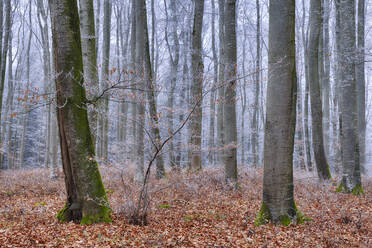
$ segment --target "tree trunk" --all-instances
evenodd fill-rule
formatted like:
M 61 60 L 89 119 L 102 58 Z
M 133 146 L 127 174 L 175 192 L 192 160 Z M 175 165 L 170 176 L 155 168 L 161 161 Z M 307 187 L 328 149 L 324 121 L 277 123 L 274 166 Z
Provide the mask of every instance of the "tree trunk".
M 189 166 L 191 170 L 200 170 L 202 167 L 202 155 L 201 151 L 202 131 L 202 111 L 203 77 L 203 73 L 204 69 L 202 53 L 202 33 L 204 10 L 204 0 L 196 0 L 194 4 L 194 20 L 192 36 L 192 43 L 191 47 L 192 51 L 191 57 L 192 61 L 192 77 L 193 83 L 191 89 L 192 94 L 191 99 L 191 105 L 192 107 L 196 106 L 195 110 L 191 118 L 191 132 L 190 143 L 192 147 L 191 154 L 191 160 Z
M 365 115 L 366 107 L 366 100 L 365 93 L 366 89 L 365 82 L 365 29 L 365 0 L 358 0 L 358 19 L 357 28 L 358 26 L 357 34 L 358 62 L 356 66 L 356 81 L 358 110 L 359 132 L 360 156 L 360 160 L 361 172 L 365 171 L 365 165 L 366 153 L 365 155 L 366 147 L 366 119 Z
M 299 212 L 294 202 L 293 185 L 293 155 L 296 114 L 296 97 L 297 87 L 295 55 L 295 0 L 270 0 L 269 13 L 269 52 L 268 57 L 269 61 L 267 103 L 264 148 L 264 168 L 263 191 L 263 201 L 261 209 L 255 221 L 256 225 L 264 224 L 271 220 L 275 223 L 287 225 L 293 222 L 297 222 L 302 221 L 303 217 Z
M 308 46 L 309 76 L 311 102 L 312 132 L 314 156 L 316 164 L 319 179 L 323 180 L 327 180 L 331 178 L 329 167 L 325 153 L 323 139 L 322 106 L 320 85 L 319 60 L 319 46 L 321 26 L 322 22 L 321 15 L 321 0 L 311 0 L 310 5 L 310 33 Z
M 237 64 L 236 37 L 236 14 L 235 10 L 236 2 L 235 0 L 225 0 L 224 22 L 224 26 L 225 62 L 225 83 L 226 81 L 225 91 L 223 115 L 224 123 L 223 121 L 224 131 L 224 140 L 227 147 L 224 150 L 224 158 L 225 176 L 226 180 L 231 180 L 235 182 L 237 181 L 237 132 L 236 109 L 236 101 L 235 96 Z
M 362 192 L 360 169 L 359 143 L 358 108 L 357 92 L 355 76 L 355 50 L 356 52 L 355 36 L 356 32 L 355 27 L 355 0 L 344 0 L 340 2 L 340 13 L 343 22 L 341 26 L 340 39 L 340 53 L 341 79 L 341 141 L 342 153 L 343 175 L 341 183 L 338 190 L 358 194 Z
M 218 0 L 219 6 L 219 61 L 218 84 L 218 88 L 217 92 L 218 96 L 217 105 L 217 146 L 221 149 L 224 145 L 224 140 L 223 117 L 224 111 L 223 113 L 224 107 L 223 108 L 224 101 L 223 103 L 224 95 L 224 10 L 225 0 Z M 217 161 L 222 164 L 222 153 L 218 151 L 217 157 Z
M 99 87 L 98 76 L 97 64 L 96 45 L 95 22 L 94 15 L 93 0 L 79 0 L 80 8 L 80 26 L 81 32 L 82 50 L 84 70 L 84 78 L 86 86 L 93 94 L 97 92 Z M 96 140 L 97 124 L 97 112 L 93 106 L 88 106 L 88 114 L 94 145 Z
M 104 17 L 103 20 L 103 32 L 102 55 L 102 60 L 101 83 L 101 91 L 108 87 L 109 74 L 110 52 L 110 47 L 111 25 L 111 21 L 112 5 L 111 0 L 105 0 L 103 6 Z M 108 158 L 108 136 L 109 114 L 109 96 L 105 96 L 103 99 L 101 113 L 100 125 L 101 131 L 100 130 L 101 136 L 100 153 L 99 155 L 103 160 L 107 162 Z
M 76 1 L 66 0 L 49 0 L 51 14 L 54 58 L 55 70 L 56 76 L 55 80 L 57 91 L 57 112 L 63 169 L 65 175 L 65 179 L 67 198 L 65 207 L 58 213 L 57 218 L 61 221 L 74 221 L 83 224 L 89 224 L 97 222 L 111 222 L 110 215 L 111 211 L 109 207 L 106 194 L 95 157 L 93 141 L 89 126 L 87 111 L 84 105 L 86 98 L 85 90 L 82 86 L 83 80 L 82 74 L 83 68 L 78 10 Z

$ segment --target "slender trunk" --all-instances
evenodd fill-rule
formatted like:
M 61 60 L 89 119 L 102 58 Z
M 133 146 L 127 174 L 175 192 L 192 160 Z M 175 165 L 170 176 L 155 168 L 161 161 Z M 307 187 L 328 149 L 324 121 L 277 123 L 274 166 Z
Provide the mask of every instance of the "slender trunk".
M 311 101 L 312 132 L 314 156 L 316 164 L 319 179 L 323 180 L 327 180 L 331 178 L 329 167 L 325 152 L 323 138 L 322 108 L 320 84 L 319 61 L 319 44 L 321 35 L 320 34 L 322 22 L 321 15 L 321 0 L 311 0 L 310 5 L 310 30 L 308 48 L 309 73 Z
M 359 133 L 360 155 L 360 162 L 361 170 L 363 173 L 365 169 L 366 149 L 366 120 L 365 116 L 366 104 L 366 98 L 365 94 L 366 90 L 365 75 L 365 22 L 365 0 L 358 0 L 358 6 L 357 35 L 358 61 L 356 67 L 357 98 L 358 108 Z
M 224 94 L 224 45 L 225 47 L 224 40 L 224 10 L 225 0 L 218 0 L 219 6 L 219 64 L 218 81 L 218 85 L 217 96 L 218 94 L 217 107 L 217 144 L 218 148 L 222 148 L 224 145 L 224 135 L 223 122 L 224 116 L 223 118 L 224 111 L 223 113 L 224 107 L 223 108 L 224 100 L 223 102 Z M 217 161 L 222 164 L 222 153 L 218 151 L 217 157 Z
M 236 0 L 226 0 L 225 3 L 224 19 L 225 23 L 224 27 L 225 59 L 225 71 L 224 75 L 226 84 L 225 88 L 224 107 L 223 111 L 224 113 L 223 123 L 224 129 L 224 140 L 227 147 L 224 150 L 224 156 L 225 178 L 236 182 L 238 178 L 237 165 L 237 131 L 236 108 L 236 100 L 235 98 L 236 94 L 235 90 L 236 86 L 237 58 L 236 23 Z
M 94 11 L 93 4 L 93 0 L 79 0 L 80 8 L 80 26 L 81 32 L 82 50 L 84 70 L 84 79 L 86 86 L 89 90 L 88 92 L 96 93 L 99 87 L 97 66 L 96 43 L 97 38 L 95 31 L 96 25 L 95 27 Z M 88 114 L 90 126 L 92 131 L 93 139 L 94 144 L 95 144 L 97 128 L 97 113 L 96 109 L 92 106 L 88 106 Z
M 202 33 L 204 10 L 204 0 L 196 0 L 194 4 L 194 20 L 192 36 L 192 42 L 191 46 L 192 50 L 191 58 L 192 62 L 192 79 L 193 81 L 191 89 L 192 94 L 191 99 L 191 106 L 196 106 L 195 110 L 191 118 L 191 130 L 190 143 L 192 147 L 191 154 L 191 159 L 189 167 L 192 170 L 200 170 L 202 167 L 202 155 L 201 151 L 202 131 L 202 101 L 203 79 L 203 73 L 204 69 L 202 53 Z

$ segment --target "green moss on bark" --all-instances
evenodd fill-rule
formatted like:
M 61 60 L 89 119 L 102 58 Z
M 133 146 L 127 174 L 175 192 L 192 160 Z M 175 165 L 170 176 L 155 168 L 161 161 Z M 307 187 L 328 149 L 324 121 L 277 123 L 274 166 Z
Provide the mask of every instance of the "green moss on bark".
M 354 195 L 363 195 L 364 193 L 364 189 L 363 191 L 362 185 L 357 185 L 357 186 L 353 188 L 352 193 Z
M 265 203 L 262 203 L 261 208 L 256 218 L 254 223 L 256 226 L 260 226 L 261 225 L 266 224 L 270 221 L 272 217 L 268 208 Z
M 90 215 L 84 216 L 80 222 L 80 224 L 84 225 L 88 225 L 96 223 L 111 223 L 112 221 L 110 217 L 111 213 L 111 209 L 109 207 L 105 206 L 101 206 L 100 212 L 98 214 L 94 215 Z
M 63 223 L 63 222 L 67 222 L 68 220 L 68 214 L 67 210 L 68 210 L 67 204 L 65 204 L 65 205 L 58 213 L 56 217 L 59 221 Z
M 364 190 L 363 189 L 361 184 L 360 186 L 360 184 L 356 186 L 351 190 L 347 189 L 342 182 L 341 182 L 339 186 L 337 187 L 336 192 L 343 193 L 350 193 L 354 195 L 359 195 L 364 194 Z
M 299 211 L 295 203 L 294 206 L 294 212 L 292 217 L 291 213 L 285 214 L 278 217 L 277 220 L 274 220 L 276 224 L 280 224 L 284 226 L 288 226 L 290 224 L 295 222 L 297 224 L 302 224 L 306 221 L 311 221 L 311 219 L 307 217 Z M 264 204 L 263 202 L 260 210 L 255 220 L 254 224 L 257 226 L 261 225 L 266 224 L 270 221 L 272 221 L 272 217 L 268 208 L 265 203 Z

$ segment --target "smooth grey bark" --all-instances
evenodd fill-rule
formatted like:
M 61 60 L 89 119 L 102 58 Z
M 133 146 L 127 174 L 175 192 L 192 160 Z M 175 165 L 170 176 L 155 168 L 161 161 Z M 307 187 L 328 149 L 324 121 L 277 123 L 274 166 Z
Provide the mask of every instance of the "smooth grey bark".
M 258 137 L 259 127 L 258 129 L 259 113 L 259 106 L 260 76 L 260 72 L 261 68 L 260 67 L 261 63 L 260 61 L 261 57 L 260 52 L 261 52 L 260 43 L 260 7 L 259 0 L 256 0 L 256 19 L 257 17 L 256 26 L 256 71 L 254 89 L 255 89 L 254 96 L 254 104 L 252 127 L 253 125 L 252 143 L 253 165 L 255 167 L 259 166 L 258 165 L 258 156 L 259 158 L 258 149 L 258 141 L 259 143 Z
M 142 20 L 138 24 L 138 30 L 143 31 L 143 47 L 144 51 L 143 56 L 143 73 L 145 82 L 145 86 L 149 112 L 150 118 L 151 133 L 155 143 L 158 147 L 157 148 L 153 147 L 153 152 L 156 152 L 161 143 L 161 138 L 160 134 L 158 114 L 157 110 L 155 92 L 155 87 L 153 79 L 153 73 L 150 54 L 149 41 L 149 36 L 148 32 L 147 19 L 146 0 L 143 0 L 143 6 L 137 10 L 140 11 Z M 165 172 L 163 156 L 160 153 L 156 159 L 156 178 L 159 179 L 165 176 Z M 137 40 L 138 44 L 141 40 Z
M 308 46 L 309 77 L 311 100 L 312 133 L 314 156 L 319 179 L 324 180 L 329 180 L 331 176 L 327 159 L 326 157 L 323 139 L 323 128 L 322 109 L 321 91 L 320 82 L 319 61 L 319 46 L 321 35 L 320 36 L 322 22 L 321 11 L 321 0 L 310 0 L 310 26 Z
M 358 8 L 357 31 L 357 39 L 358 57 L 358 61 L 356 67 L 356 79 L 357 97 L 358 111 L 359 133 L 360 157 L 361 172 L 365 171 L 364 170 L 366 157 L 366 119 L 365 115 L 366 109 L 366 91 L 365 68 L 365 0 L 358 0 Z
M 330 104 L 331 97 L 330 92 L 330 37 L 329 30 L 330 8 L 330 0 L 322 0 L 322 8 L 323 12 L 322 19 L 323 48 L 321 51 L 322 60 L 324 64 L 323 65 L 322 85 L 322 89 L 323 121 L 324 144 L 326 155 L 329 160 L 330 157 L 330 146 L 331 142 L 330 141 L 331 137 L 330 130 L 330 111 L 331 113 Z
M 144 90 L 144 48 L 145 50 L 144 43 L 145 45 L 144 36 L 145 36 L 144 31 L 145 23 L 143 13 L 145 7 L 143 0 L 135 0 L 135 20 L 136 24 L 135 43 L 136 46 L 135 51 L 135 70 L 137 87 Z M 136 127 L 137 153 L 135 173 L 135 177 L 134 179 L 138 182 L 142 182 L 144 179 L 144 142 L 145 108 L 144 104 L 138 103 L 136 104 L 137 112 L 137 119 L 133 120 L 137 123 Z M 144 95 L 139 95 L 140 101 L 144 101 Z
M 83 224 L 89 224 L 97 222 L 111 222 L 110 215 L 111 211 L 109 207 L 105 190 L 101 178 L 97 163 L 94 157 L 94 146 L 89 126 L 87 110 L 83 107 L 86 100 L 86 94 L 85 89 L 82 85 L 84 80 L 82 76 L 83 68 L 78 10 L 76 1 L 66 0 L 49 0 L 52 25 L 53 48 L 55 72 L 55 81 L 57 92 L 57 112 L 63 169 L 65 175 L 65 179 L 67 198 L 65 207 L 58 213 L 57 218 L 61 221 L 74 221 Z
M 0 63 L 0 111 L 1 112 L 3 108 L 3 100 L 4 88 L 5 80 L 6 64 L 8 49 L 9 37 L 11 26 L 11 1 L 9 0 L 5 0 L 4 8 L 5 14 L 5 23 L 4 27 L 0 26 L 1 31 L 0 35 L 4 34 L 4 40 L 0 39 L 0 50 L 1 54 Z M 0 12 L 1 16 L 3 13 L 3 1 L 1 1 Z M 2 24 L 2 21 L 3 17 L 1 17 L 0 20 L 0 24 Z M 1 113 L 0 114 L 0 124 L 1 122 L 2 117 Z M 1 154 L 0 159 L 0 163 L 1 165 L 2 156 Z M 0 140 L 1 144 L 2 140 Z M 4 128 L 3 126 L 2 129 Z
M 237 60 L 237 56 L 236 25 L 236 0 L 225 0 L 224 24 L 225 62 L 225 71 L 224 73 L 226 86 L 225 87 L 224 107 L 223 111 L 224 141 L 226 145 L 223 151 L 224 158 L 225 178 L 236 182 L 238 178 L 237 165 L 237 131 L 236 108 L 236 94 L 235 90 L 236 86 Z
M 217 93 L 218 97 L 217 104 L 217 126 L 216 133 L 217 131 L 216 139 L 217 147 L 221 149 L 224 145 L 224 140 L 223 117 L 224 111 L 223 113 L 224 106 L 223 108 L 224 100 L 223 102 L 224 96 L 224 10 L 225 0 L 218 0 L 219 10 L 219 61 L 218 84 L 218 88 Z M 219 152 L 216 158 L 219 163 L 222 163 L 222 154 L 223 153 Z
M 339 190 L 350 193 L 352 192 L 357 194 L 361 193 L 360 157 L 359 143 L 358 107 L 355 66 L 356 62 L 355 54 L 356 50 L 356 42 L 355 1 L 353 0 L 340 0 L 340 15 L 342 17 L 342 22 L 340 36 L 340 65 L 342 69 L 340 70 L 341 82 L 341 141 L 342 153 L 343 175 Z
M 96 44 L 97 36 L 96 38 L 95 27 L 96 29 L 95 22 L 94 13 L 93 0 L 79 0 L 80 22 L 82 49 L 83 60 L 84 70 L 84 77 L 86 86 L 92 94 L 93 95 L 97 92 L 99 87 L 98 76 L 97 63 Z M 95 145 L 97 130 L 97 112 L 93 106 L 87 106 L 89 111 L 88 110 L 88 115 L 93 137 L 93 141 Z
M 103 31 L 102 54 L 102 59 L 101 82 L 100 88 L 102 90 L 108 87 L 109 74 L 110 52 L 111 23 L 112 5 L 111 0 L 104 0 L 103 7 L 104 16 L 103 19 Z M 109 120 L 108 116 L 109 112 L 109 101 L 108 96 L 105 96 L 101 104 L 101 115 L 99 120 L 100 124 L 99 123 L 100 132 L 99 149 L 97 148 L 99 152 L 97 155 L 105 161 L 109 160 L 108 159 L 108 130 Z
M 261 209 L 256 221 L 256 225 L 264 224 L 271 220 L 275 223 L 287 225 L 291 222 L 297 222 L 301 220 L 301 215 L 295 206 L 293 190 L 293 159 L 294 139 L 296 119 L 296 97 L 297 87 L 295 54 L 295 0 L 271 0 L 269 7 L 269 52 L 268 56 L 269 62 L 266 117 L 264 147 L 264 168 L 263 191 L 263 201 Z
M 304 53 L 305 80 L 305 86 L 304 109 L 304 142 L 306 157 L 306 166 L 309 171 L 313 171 L 313 167 L 311 155 L 311 145 L 310 130 L 311 126 L 309 124 L 309 97 L 310 93 L 309 82 L 310 84 L 309 77 L 309 64 L 308 60 L 309 56 L 308 49 L 308 33 L 307 29 L 305 32 L 305 22 L 306 14 L 305 1 L 303 0 L 302 3 L 302 9 L 303 13 L 302 20 L 302 38 Z
M 136 0 L 132 0 L 131 13 L 131 31 L 130 52 L 130 71 L 133 76 L 135 74 L 136 48 Z M 132 133 L 132 144 L 131 157 L 131 161 L 134 162 L 136 161 L 137 152 L 139 148 L 136 146 L 138 145 L 137 140 L 137 108 L 137 104 L 134 100 L 131 105 Z M 136 91 L 132 91 L 133 96 L 136 96 Z M 142 180 L 143 179 L 139 178 L 138 179 L 142 181 Z
M 190 141 L 191 149 L 191 160 L 189 166 L 190 170 L 200 170 L 202 167 L 201 161 L 202 157 L 201 149 L 202 133 L 202 108 L 203 86 L 203 73 L 204 69 L 202 53 L 202 33 L 204 10 L 204 0 L 195 0 L 194 5 L 194 19 L 192 35 L 191 50 L 192 81 L 191 92 L 191 106 L 196 106 L 195 110 L 192 116 L 190 121 L 191 129 Z
M 180 55 L 180 47 L 179 40 L 177 32 L 178 24 L 176 8 L 175 1 L 170 1 L 169 9 L 171 14 L 171 34 L 168 34 L 169 17 L 168 13 L 166 0 L 164 1 L 165 5 L 166 20 L 165 31 L 165 39 L 169 55 L 170 65 L 170 88 L 167 101 L 167 105 L 168 109 L 167 113 L 168 125 L 168 129 L 169 133 L 173 133 L 174 117 L 174 103 L 175 99 L 174 99 L 176 87 L 177 79 L 178 67 Z M 170 166 L 173 167 L 177 164 L 175 162 L 174 143 L 173 139 L 168 142 L 169 144 L 169 158 Z M 172 38 L 173 42 L 172 47 L 169 41 L 169 38 Z M 173 52 L 171 51 L 173 46 Z

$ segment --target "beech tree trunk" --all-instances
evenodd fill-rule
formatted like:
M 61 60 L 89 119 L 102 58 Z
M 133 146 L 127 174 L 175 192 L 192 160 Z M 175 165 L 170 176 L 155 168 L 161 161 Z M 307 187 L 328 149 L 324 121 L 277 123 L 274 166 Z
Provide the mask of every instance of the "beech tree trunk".
M 355 13 L 355 0 L 342 0 L 340 3 L 340 15 L 342 18 L 342 22 L 340 36 L 340 51 L 341 81 L 341 138 L 343 173 L 342 180 L 338 190 L 341 191 L 358 194 L 362 192 L 361 183 L 360 167 L 359 138 L 358 107 L 355 66 L 356 60 L 355 56 L 356 46 L 355 36 L 356 32 Z
M 192 42 L 191 46 L 192 52 L 191 56 L 192 62 L 192 79 L 193 81 L 191 89 L 191 105 L 192 107 L 196 106 L 195 110 L 191 118 L 191 135 L 190 139 L 191 151 L 191 160 L 189 166 L 191 170 L 200 170 L 202 167 L 201 161 L 202 159 L 201 147 L 202 135 L 202 111 L 203 77 L 203 73 L 204 69 L 202 53 L 202 33 L 204 10 L 204 0 L 195 0 L 194 5 L 194 20 L 192 36 Z
M 49 0 L 49 4 L 51 13 L 53 45 L 55 72 L 55 80 L 57 92 L 57 113 L 62 159 L 63 169 L 65 175 L 65 179 L 67 198 L 65 207 L 58 213 L 57 218 L 61 221 L 71 221 L 78 222 L 82 224 L 89 224 L 97 222 L 111 222 L 110 215 L 111 211 L 109 207 L 106 194 L 95 157 L 93 141 L 89 126 L 87 111 L 84 105 L 86 101 L 86 94 L 83 85 L 83 65 L 78 10 L 76 0 Z
M 94 93 L 98 92 L 99 85 L 98 78 L 96 46 L 95 22 L 94 15 L 93 0 L 79 0 L 80 8 L 80 26 L 81 32 L 82 50 L 84 70 L 84 75 L 85 83 L 90 91 Z M 93 143 L 95 144 L 97 128 L 97 113 L 96 109 L 92 106 L 88 106 L 88 113 L 89 121 L 93 139 Z
M 331 178 L 329 167 L 325 152 L 323 138 L 323 130 L 322 107 L 319 66 L 319 48 L 320 34 L 322 22 L 321 15 L 321 0 L 310 0 L 310 28 L 308 48 L 309 73 L 309 77 L 311 100 L 312 132 L 314 156 L 316 164 L 319 179 L 323 180 L 327 180 Z
M 276 223 L 287 225 L 293 222 L 301 221 L 302 217 L 295 205 L 293 192 L 294 188 L 293 181 L 293 159 L 294 139 L 296 119 L 296 97 L 297 87 L 295 54 L 295 0 L 270 0 L 269 11 L 269 52 L 268 56 L 269 62 L 266 117 L 264 147 L 264 168 L 263 191 L 263 201 L 261 209 L 256 220 L 256 225 L 264 224 L 271 220 Z
M 235 10 L 236 4 L 236 0 L 226 0 L 225 3 L 224 19 L 225 23 L 224 27 L 225 57 L 225 80 L 226 84 L 225 88 L 224 107 L 223 123 L 224 129 L 224 141 L 227 147 L 223 151 L 224 155 L 225 177 L 228 180 L 237 181 L 237 131 L 236 108 L 236 100 L 235 98 L 236 94 L 235 90 L 236 86 L 237 58 L 237 54 L 236 47 L 237 43 L 236 38 L 236 14 Z

